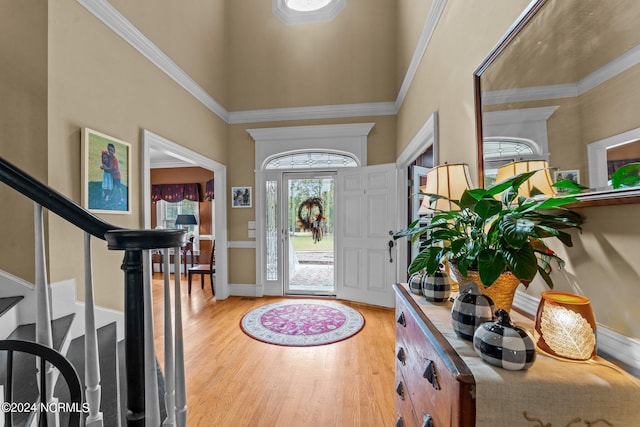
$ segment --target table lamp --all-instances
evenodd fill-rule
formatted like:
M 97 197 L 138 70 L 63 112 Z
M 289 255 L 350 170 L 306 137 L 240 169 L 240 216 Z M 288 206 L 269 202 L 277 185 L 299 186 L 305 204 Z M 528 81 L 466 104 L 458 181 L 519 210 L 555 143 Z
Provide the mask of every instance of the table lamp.
M 596 356 L 596 324 L 589 298 L 584 296 L 565 292 L 553 291 L 541 292 L 541 299 L 537 311 L 534 332 L 534 339 L 536 346 L 541 352 L 557 358 L 576 361 L 583 361 L 588 360 Z
M 435 194 L 459 201 L 464 191 L 470 188 L 471 182 L 468 166 L 467 164 L 445 164 L 429 169 L 426 178 L 426 185 L 423 193 Z M 458 206 L 445 199 L 439 199 L 431 204 L 429 196 L 425 196 L 419 210 L 419 214 L 423 215 L 432 211 L 435 209 L 444 211 L 459 210 Z
M 519 187 L 519 196 L 532 197 L 537 195 L 554 196 L 556 193 L 548 168 L 548 162 L 544 160 L 520 160 L 500 166 L 497 172 L 496 179 L 496 183 L 501 182 L 509 178 L 522 173 L 538 170 L 534 175 Z
M 176 219 L 175 225 L 180 227 L 180 225 L 184 226 L 185 230 L 188 229 L 189 224 L 190 225 L 197 225 L 197 221 L 194 215 L 192 214 L 179 214 Z

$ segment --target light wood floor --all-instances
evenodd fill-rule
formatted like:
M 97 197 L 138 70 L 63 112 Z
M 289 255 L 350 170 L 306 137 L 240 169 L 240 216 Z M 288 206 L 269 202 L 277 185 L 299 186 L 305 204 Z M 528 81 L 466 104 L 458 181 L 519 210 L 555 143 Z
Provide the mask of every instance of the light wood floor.
M 189 426 L 241 427 L 250 426 L 280 427 L 337 426 L 356 426 L 371 427 L 395 425 L 394 394 L 394 353 L 395 327 L 393 310 L 346 302 L 365 316 L 365 326 L 357 335 L 344 341 L 328 345 L 312 347 L 285 347 L 263 343 L 246 336 L 239 326 L 242 316 L 248 311 L 261 305 L 282 300 L 282 297 L 231 297 L 221 302 L 212 297 L 208 278 L 202 290 L 199 281 L 194 282 L 191 297 L 187 293 L 186 279 L 182 279 L 182 302 Z M 161 274 L 155 273 L 153 282 L 155 338 L 158 361 L 163 365 L 163 284 Z

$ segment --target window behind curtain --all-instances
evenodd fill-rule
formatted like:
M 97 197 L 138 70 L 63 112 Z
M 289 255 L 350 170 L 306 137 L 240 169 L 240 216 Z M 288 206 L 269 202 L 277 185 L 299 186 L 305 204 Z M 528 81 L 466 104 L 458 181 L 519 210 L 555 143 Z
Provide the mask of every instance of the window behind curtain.
M 161 200 L 156 202 L 156 222 L 158 226 L 164 229 L 183 229 L 184 226 L 176 226 L 175 223 L 176 219 L 179 214 L 192 214 L 195 216 L 198 223 L 197 225 L 189 225 L 188 230 L 189 236 L 194 236 L 193 245 L 194 254 L 199 254 L 199 226 L 200 222 L 199 213 L 199 203 L 185 199 L 179 202 L 172 203 Z

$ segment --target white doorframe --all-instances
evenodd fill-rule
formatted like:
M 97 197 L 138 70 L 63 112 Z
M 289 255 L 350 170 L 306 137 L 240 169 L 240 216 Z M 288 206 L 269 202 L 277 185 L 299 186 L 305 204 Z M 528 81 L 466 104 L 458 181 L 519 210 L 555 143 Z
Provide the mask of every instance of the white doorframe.
M 397 159 L 396 163 L 398 171 L 397 192 L 398 197 L 397 201 L 398 207 L 398 223 L 396 229 L 400 230 L 407 227 L 406 220 L 408 216 L 408 205 L 407 201 L 409 196 L 408 182 L 409 178 L 408 173 L 408 167 L 423 153 L 430 147 L 433 146 L 433 159 L 434 165 L 438 165 L 439 161 L 438 124 L 438 117 L 437 112 L 433 112 L 426 121 Z M 408 278 L 406 268 L 408 264 L 408 256 L 407 245 L 401 244 L 398 248 L 397 277 L 399 282 L 406 282 Z
M 227 224 L 226 166 L 145 129 L 142 134 L 142 187 L 141 192 L 143 199 L 142 205 L 145 228 L 151 228 L 151 186 L 150 171 L 151 167 L 150 154 L 151 149 L 161 151 L 188 165 L 201 167 L 214 172 L 215 212 L 213 217 L 214 223 L 214 231 L 216 242 L 216 263 L 218 267 L 216 271 L 216 299 L 221 300 L 226 299 L 229 295 L 228 277 Z
M 275 181 L 280 191 L 283 184 L 282 177 L 283 170 L 264 170 L 266 161 L 276 155 L 303 150 L 342 152 L 353 156 L 359 166 L 367 166 L 367 136 L 376 123 L 352 123 L 352 124 L 305 126 L 247 129 L 247 133 L 255 140 L 255 152 L 256 248 L 256 296 L 260 297 L 264 295 L 282 295 L 283 290 L 281 276 L 278 283 L 266 279 L 266 258 L 265 189 L 267 181 Z M 280 252 L 278 259 L 281 264 L 282 257 Z

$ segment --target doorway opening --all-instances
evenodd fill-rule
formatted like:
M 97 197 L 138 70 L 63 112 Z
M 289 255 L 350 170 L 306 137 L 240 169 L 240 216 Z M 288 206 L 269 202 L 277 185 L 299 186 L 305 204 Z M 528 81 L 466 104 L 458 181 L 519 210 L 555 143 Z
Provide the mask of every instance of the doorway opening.
M 287 262 L 284 277 L 284 290 L 286 295 L 313 295 L 332 296 L 336 295 L 335 282 L 335 251 L 334 228 L 335 194 L 335 172 L 317 172 L 313 173 L 297 172 L 284 173 L 284 190 L 286 194 L 283 199 L 289 201 L 286 205 L 287 213 L 282 215 L 286 222 L 286 237 L 288 249 L 284 253 Z

